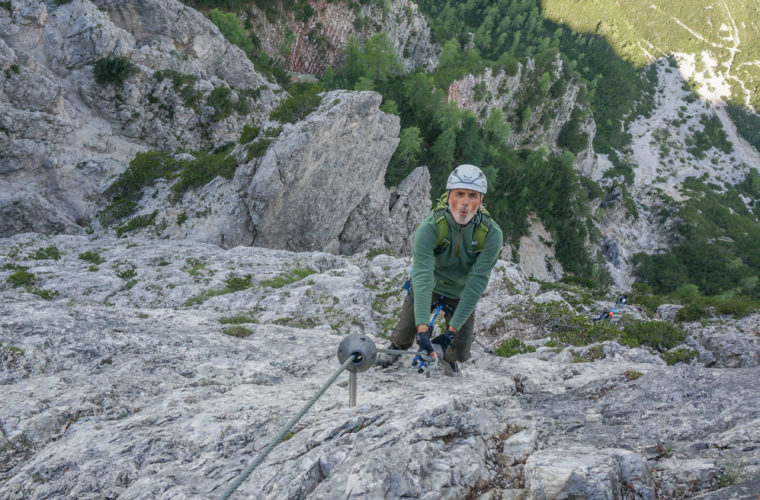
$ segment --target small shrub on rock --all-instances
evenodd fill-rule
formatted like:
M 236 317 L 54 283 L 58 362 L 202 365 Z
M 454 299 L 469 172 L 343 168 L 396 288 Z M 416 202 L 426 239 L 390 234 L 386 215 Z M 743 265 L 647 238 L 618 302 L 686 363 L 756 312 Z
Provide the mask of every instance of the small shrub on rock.
M 121 57 L 111 57 L 98 60 L 95 64 L 93 69 L 95 82 L 102 86 L 109 85 L 120 86 L 132 75 L 140 71 L 127 57 L 119 56 Z
M 270 119 L 279 121 L 285 123 L 294 123 L 303 119 L 313 111 L 321 103 L 321 97 L 318 95 L 322 90 L 321 86 L 315 84 L 303 83 L 293 85 L 290 90 L 292 94 L 289 98 L 285 99 L 277 108 L 270 113 Z
M 97 265 L 102 263 L 106 261 L 96 252 L 88 250 L 79 254 L 78 257 L 80 259 L 95 265 Z
M 54 246 L 50 246 L 45 248 L 41 248 L 36 251 L 33 257 L 36 260 L 59 260 L 61 257 L 61 252 Z
M 14 287 L 19 287 L 23 286 L 28 287 L 32 286 L 36 281 L 35 275 L 27 270 L 28 268 L 21 266 L 17 266 L 15 271 L 7 278 L 7 282 Z
M 710 313 L 703 303 L 696 301 L 690 303 L 678 310 L 675 317 L 676 321 L 683 322 L 688 322 L 695 321 L 710 316 Z
M 495 351 L 495 354 L 502 357 L 510 357 L 519 354 L 523 354 L 529 352 L 535 352 L 536 348 L 532 346 L 527 345 L 518 338 L 510 338 L 502 343 Z
M 688 364 L 698 356 L 698 352 L 692 349 L 686 348 L 681 348 L 666 352 L 661 356 L 669 366 L 671 366 L 677 363 L 682 362 Z
M 223 332 L 227 335 L 235 337 L 242 338 L 246 337 L 252 334 L 254 332 L 249 328 L 244 326 L 236 325 L 232 326 L 223 328 Z
M 621 342 L 630 347 L 648 346 L 660 350 L 665 350 L 670 349 L 679 345 L 685 340 L 686 334 L 683 330 L 670 323 L 661 321 L 645 321 L 631 324 L 625 327 L 621 336 Z

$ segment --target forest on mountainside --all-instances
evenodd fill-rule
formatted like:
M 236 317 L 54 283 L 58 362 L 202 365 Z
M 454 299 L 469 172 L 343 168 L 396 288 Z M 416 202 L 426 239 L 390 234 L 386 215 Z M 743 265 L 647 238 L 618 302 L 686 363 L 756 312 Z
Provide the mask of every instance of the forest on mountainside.
M 383 110 L 401 117 L 400 144 L 388 167 L 386 183 L 394 186 L 418 165 L 428 165 L 432 176 L 433 197 L 443 191 L 447 173 L 459 163 L 473 163 L 483 167 L 489 179 L 488 208 L 513 246 L 529 229 L 529 216 L 537 216 L 554 237 L 556 254 L 565 271 L 601 291 L 611 284 L 600 254 L 589 253 L 587 249 L 597 247 L 601 237 L 591 215 L 588 202 L 604 196 L 600 185 L 578 174 L 572 165 L 586 138 L 577 128 L 579 118 L 591 112 L 596 125 L 594 152 L 607 153 L 614 166 L 605 175 L 622 188 L 631 217 L 639 216 L 627 190 L 635 169 L 624 153 L 632 141 L 626 127 L 635 117 L 652 113 L 655 70 L 634 48 L 640 46 L 631 28 L 639 19 L 647 23 L 643 33 L 657 34 L 669 27 L 666 21 L 655 27 L 651 18 L 610 7 L 611 2 L 593 2 L 596 7 L 566 0 L 466 0 L 419 0 L 418 5 L 428 20 L 434 41 L 442 47 L 436 70 L 404 74 L 384 32 L 361 41 L 351 38 L 344 48 L 342 65 L 327 68 L 317 82 L 296 81 L 261 47 L 256 34 L 250 31 L 253 5 L 275 19 L 287 10 L 304 19 L 313 14 L 307 1 L 243 0 L 185 0 L 187 4 L 202 9 L 232 42 L 243 48 L 259 69 L 269 72 L 290 94 L 275 115 L 279 121 L 297 121 L 319 103 L 319 91 L 338 88 L 378 91 L 383 97 Z M 678 217 L 671 249 L 662 255 L 637 255 L 637 274 L 642 294 L 656 294 L 711 295 L 760 297 L 760 261 L 752 250 L 760 239 L 757 210 L 735 208 L 728 212 L 717 208 L 740 195 L 757 197 L 759 180 L 752 175 L 738 186 L 709 186 L 697 180 L 687 187 L 694 196 L 687 203 L 666 203 L 660 217 Z M 530 58 L 536 65 L 516 110 L 511 116 L 498 109 L 483 118 L 446 100 L 450 83 L 469 74 L 478 74 L 488 67 L 511 75 Z M 558 97 L 571 81 L 583 89 L 570 124 L 560 134 L 558 144 L 565 152 L 554 156 L 545 148 L 525 150 L 508 146 L 505 140 L 523 125 L 540 102 Z M 758 147 L 758 116 L 737 100 L 732 101 L 730 111 L 742 136 Z M 658 56 L 677 50 L 690 51 L 689 39 L 672 35 L 658 37 Z M 383 0 L 347 1 L 357 14 L 362 5 L 388 6 Z M 714 138 L 703 136 L 707 148 L 720 145 L 721 129 Z M 742 30 L 743 44 L 751 38 L 748 30 Z M 601 22 L 591 23 L 606 13 L 614 13 Z M 557 57 L 563 62 L 561 72 L 556 66 Z M 745 19 L 752 27 L 758 18 Z M 671 2 L 659 2 L 663 11 Z M 760 93 L 751 88 L 753 100 Z M 744 75 L 753 73 L 745 64 Z

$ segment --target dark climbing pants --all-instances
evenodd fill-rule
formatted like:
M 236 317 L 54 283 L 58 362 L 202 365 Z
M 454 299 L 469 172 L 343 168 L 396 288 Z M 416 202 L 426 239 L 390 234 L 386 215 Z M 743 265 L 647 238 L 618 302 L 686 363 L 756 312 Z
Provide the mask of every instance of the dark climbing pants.
M 390 338 L 391 342 L 400 348 L 405 350 L 410 348 L 416 340 L 417 330 L 414 315 L 413 292 L 404 301 L 398 322 Z M 448 362 L 458 361 L 463 362 L 470 358 L 471 345 L 473 341 L 474 311 L 456 334 L 452 342 L 444 354 L 444 360 Z M 447 307 L 440 311 L 444 314 L 446 329 L 449 323 L 460 300 L 443 297 L 443 302 Z M 431 303 L 431 313 L 435 310 L 438 299 L 435 295 Z

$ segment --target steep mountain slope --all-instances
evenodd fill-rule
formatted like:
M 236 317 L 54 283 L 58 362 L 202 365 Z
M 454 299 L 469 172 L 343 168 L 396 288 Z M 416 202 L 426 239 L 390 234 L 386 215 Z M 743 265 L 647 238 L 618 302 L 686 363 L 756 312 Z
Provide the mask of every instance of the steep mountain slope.
M 756 3 L 733 0 L 706 0 L 688 3 L 666 0 L 615 2 L 570 2 L 563 0 L 548 0 L 542 3 L 547 18 L 567 25 L 579 32 L 595 33 L 606 37 L 622 56 L 638 64 L 646 64 L 657 58 L 681 53 L 695 71 L 687 77 L 696 87 L 698 93 L 713 102 L 730 100 L 760 110 L 760 23 L 760 8 Z
M 21 231 L 78 232 L 91 223 L 103 203 L 102 194 L 109 183 L 122 171 L 137 152 L 149 149 L 205 149 L 237 139 L 245 122 L 262 120 L 277 103 L 278 86 L 262 77 L 239 49 L 227 42 L 212 23 L 196 11 L 176 2 L 140 2 L 129 7 L 121 2 L 54 2 L 14 1 L 0 10 L 0 60 L 5 76 L 0 78 L 0 213 L 0 234 L 7 235 Z
M 217 498 L 338 368 L 337 346 L 348 332 L 367 336 L 382 346 L 400 305 L 410 260 L 366 253 L 349 256 L 243 247 L 225 250 L 217 246 L 183 241 L 20 235 L 0 240 L 0 498 L 162 497 Z M 618 339 L 581 346 L 564 343 L 566 331 L 556 330 L 550 339 L 517 319 L 534 304 L 560 304 L 575 293 L 542 292 L 509 262 L 500 261 L 476 315 L 480 342 L 494 346 L 517 335 L 535 350 L 507 358 L 487 354 L 477 345 L 460 378 L 445 377 L 439 369 L 426 379 L 405 362 L 358 374 L 358 407 L 348 408 L 347 374 L 343 373 L 240 488 L 235 497 L 510 498 L 683 498 L 711 492 L 723 499 L 760 473 L 760 318 L 756 315 L 738 320 L 724 317 L 684 324 L 689 334 L 665 353 L 644 344 L 631 348 Z M 630 306 L 611 327 L 640 323 L 645 310 Z M 668 366 L 664 360 L 687 352 L 691 361 Z

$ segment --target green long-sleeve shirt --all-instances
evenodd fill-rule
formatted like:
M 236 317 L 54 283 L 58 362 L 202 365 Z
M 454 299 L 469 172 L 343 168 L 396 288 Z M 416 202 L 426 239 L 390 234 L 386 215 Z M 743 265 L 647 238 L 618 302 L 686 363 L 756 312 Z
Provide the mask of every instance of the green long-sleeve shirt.
M 449 227 L 449 237 L 451 244 L 438 255 L 433 254 L 439 237 L 434 214 L 430 214 L 417 228 L 414 242 L 412 284 L 415 298 L 414 311 L 416 324 L 427 324 L 430 319 L 430 305 L 434 294 L 460 300 L 450 324 L 454 329 L 459 330 L 472 313 L 488 283 L 491 271 L 497 261 L 503 242 L 502 231 L 494 220 L 490 220 L 490 228 L 480 253 L 475 252 L 475 231 L 481 216 L 480 212 L 465 226 L 461 226 L 454 221 L 450 213 L 446 209 L 445 218 Z

